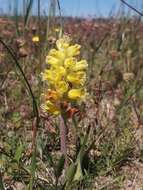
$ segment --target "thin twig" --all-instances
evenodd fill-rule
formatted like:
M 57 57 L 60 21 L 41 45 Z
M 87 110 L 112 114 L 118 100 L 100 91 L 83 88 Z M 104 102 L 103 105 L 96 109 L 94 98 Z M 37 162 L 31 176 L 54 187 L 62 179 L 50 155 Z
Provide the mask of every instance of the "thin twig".
M 131 5 L 125 1 L 123 0 L 119 0 L 131 9 L 133 10 L 141 16 L 143 16 L 143 13 L 138 10 Z
M 60 2 L 61 1 L 57 0 L 58 9 L 59 9 L 60 23 L 60 30 L 59 37 L 61 37 L 63 32 L 63 23 L 61 9 Z

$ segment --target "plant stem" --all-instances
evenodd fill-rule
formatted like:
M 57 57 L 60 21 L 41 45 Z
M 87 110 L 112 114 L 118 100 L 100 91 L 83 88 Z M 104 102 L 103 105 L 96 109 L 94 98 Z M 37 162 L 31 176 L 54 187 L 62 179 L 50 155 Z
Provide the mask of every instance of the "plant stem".
M 2 175 L 0 171 L 0 188 L 1 190 L 5 190 L 5 189 L 2 179 Z
M 61 152 L 65 157 L 65 167 L 67 167 L 67 124 L 66 119 L 63 114 L 62 114 L 60 118 L 60 142 L 61 146 L 60 144 L 61 148 Z

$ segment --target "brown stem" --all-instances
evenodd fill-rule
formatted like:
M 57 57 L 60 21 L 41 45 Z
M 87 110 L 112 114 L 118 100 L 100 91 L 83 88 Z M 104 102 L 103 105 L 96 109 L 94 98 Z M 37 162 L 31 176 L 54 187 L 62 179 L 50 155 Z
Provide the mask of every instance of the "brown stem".
M 66 122 L 65 122 L 63 117 L 61 115 L 60 120 L 60 140 L 61 152 L 65 157 L 65 167 L 67 167 L 67 129 Z
M 124 0 L 119 0 L 131 9 L 133 10 L 141 16 L 143 16 L 143 13 L 138 10 Z

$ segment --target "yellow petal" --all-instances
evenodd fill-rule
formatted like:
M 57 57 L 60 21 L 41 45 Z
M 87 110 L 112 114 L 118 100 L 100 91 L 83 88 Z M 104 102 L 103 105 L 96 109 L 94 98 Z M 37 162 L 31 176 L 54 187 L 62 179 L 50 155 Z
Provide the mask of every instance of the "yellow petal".
M 68 36 L 64 36 L 64 37 L 58 40 L 57 40 L 56 44 L 58 49 L 60 50 L 64 50 L 69 47 L 70 43 L 69 45 L 70 41 L 70 38 Z
M 46 81 L 51 84 L 54 83 L 56 82 L 54 81 L 58 81 L 60 77 L 59 76 L 54 70 L 50 69 L 48 70 L 47 68 L 44 72 L 43 74 L 42 72 L 42 80 L 45 81 Z
M 43 74 L 42 72 L 42 80 L 44 81 L 48 80 L 46 81 L 51 84 L 58 83 L 56 82 L 63 80 L 61 79 L 65 76 L 66 72 L 67 71 L 63 68 L 65 67 L 60 66 L 62 67 L 54 68 L 51 67 L 50 69 L 46 69 L 44 72 Z
M 59 32 L 61 30 L 59 28 L 55 28 L 55 32 Z
M 87 69 L 88 65 L 86 60 L 83 60 L 76 62 L 76 66 L 74 67 L 74 71 L 78 71 L 85 70 Z
M 60 66 L 58 67 L 57 67 L 55 71 L 58 73 L 60 73 L 58 74 L 62 76 L 61 77 L 65 76 L 66 74 L 66 69 L 64 67 Z
M 58 95 L 63 96 L 64 93 L 68 91 L 68 84 L 64 81 L 59 81 L 56 85 L 56 91 L 60 94 Z
M 84 72 L 76 72 L 74 73 L 70 73 L 67 77 L 67 81 L 72 82 L 70 83 L 75 84 L 84 85 L 86 80 L 86 73 Z
M 75 67 L 76 63 L 76 59 L 71 57 L 72 58 L 67 58 L 64 63 L 65 68 L 67 69 L 71 69 L 71 70 Z
M 39 42 L 39 36 L 33 36 L 32 41 L 35 42 Z
M 42 107 L 43 111 L 48 112 L 52 114 L 56 115 L 60 114 L 60 110 L 55 104 L 48 100 L 49 101 L 44 102 L 46 103 L 42 105 Z
M 51 56 L 57 59 L 61 59 L 59 60 L 63 61 L 65 57 L 65 54 L 62 52 L 55 49 L 53 49 L 49 52 L 49 56 Z
M 79 55 L 81 46 L 77 44 L 75 45 L 73 45 L 67 48 L 67 56 L 70 57 L 76 56 Z
M 76 100 L 83 99 L 83 98 L 85 95 L 85 91 L 82 89 L 71 89 L 68 93 L 68 97 L 73 100 Z
M 46 63 L 47 63 L 53 66 L 58 66 L 59 64 L 59 60 L 56 58 L 52 56 L 49 56 L 49 54 L 46 58 Z

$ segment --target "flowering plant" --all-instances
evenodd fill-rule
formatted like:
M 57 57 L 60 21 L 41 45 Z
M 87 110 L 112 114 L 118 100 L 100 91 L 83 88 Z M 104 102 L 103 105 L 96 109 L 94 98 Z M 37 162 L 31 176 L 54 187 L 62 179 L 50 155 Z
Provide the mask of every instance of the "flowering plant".
M 56 41 L 56 43 L 57 49 L 53 49 L 51 50 L 46 58 L 46 61 L 49 66 L 49 68 L 45 70 L 42 74 L 42 78 L 46 83 L 48 87 L 45 91 L 43 95 L 44 99 L 44 103 L 42 106 L 43 110 L 52 114 L 57 115 L 61 113 L 62 105 L 66 103 L 72 102 L 79 102 L 85 99 L 87 93 L 86 92 L 85 86 L 86 78 L 86 70 L 88 66 L 86 60 L 82 60 L 78 61 L 76 57 L 79 55 L 80 51 L 80 45 L 76 44 L 74 45 L 70 45 L 70 38 L 66 36 Z

